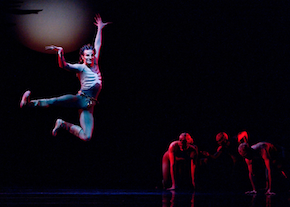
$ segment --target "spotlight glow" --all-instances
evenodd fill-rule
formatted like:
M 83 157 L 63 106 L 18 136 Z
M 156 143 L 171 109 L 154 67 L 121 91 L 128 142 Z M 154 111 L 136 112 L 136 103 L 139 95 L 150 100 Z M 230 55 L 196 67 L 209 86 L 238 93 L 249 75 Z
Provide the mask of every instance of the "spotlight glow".
M 44 46 L 52 44 L 62 46 L 66 52 L 78 50 L 82 45 L 87 43 L 86 40 L 91 36 L 94 31 L 93 16 L 94 16 L 85 0 L 25 0 L 19 9 L 26 10 L 42 10 L 37 14 L 19 15 L 15 15 L 15 21 L 16 25 L 15 27 L 17 38 L 21 43 L 30 48 L 37 51 L 51 53 L 51 51 L 45 51 Z

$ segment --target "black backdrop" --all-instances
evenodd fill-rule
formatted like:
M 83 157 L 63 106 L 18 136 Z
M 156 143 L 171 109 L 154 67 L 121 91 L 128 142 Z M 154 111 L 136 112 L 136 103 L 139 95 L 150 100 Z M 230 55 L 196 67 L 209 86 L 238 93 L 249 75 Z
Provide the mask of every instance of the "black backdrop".
M 232 137 L 242 130 L 248 130 L 251 143 L 266 141 L 289 148 L 289 72 L 289 12 L 290 6 L 288 1 L 268 3 L 256 1 L 228 1 L 224 3 L 216 3 L 212 1 L 202 1 L 196 2 L 174 1 L 105 1 L 92 3 L 96 13 L 100 13 L 104 21 L 113 21 L 103 31 L 103 43 L 100 59 L 100 66 L 103 76 L 103 89 L 99 97 L 100 104 L 95 109 L 95 131 L 92 140 L 86 143 L 62 131 L 58 137 L 52 137 L 51 132 L 56 118 L 60 117 L 78 124 L 78 114 L 75 110 L 54 108 L 33 110 L 19 109 L 20 97 L 25 90 L 30 89 L 33 97 L 45 97 L 77 92 L 80 84 L 73 74 L 58 68 L 56 56 L 33 51 L 25 47 L 11 37 L 8 31 L 9 19 L 3 19 L 1 29 L 1 68 L 2 72 L 1 91 L 1 137 L 0 142 L 2 186 L 70 187 L 115 188 L 153 188 L 161 182 L 161 159 L 170 142 L 176 139 L 181 132 L 189 132 L 195 139 L 200 149 L 214 152 L 216 148 L 215 135 L 220 131 L 225 131 Z M 66 54 L 66 61 L 71 62 L 78 60 L 78 51 Z

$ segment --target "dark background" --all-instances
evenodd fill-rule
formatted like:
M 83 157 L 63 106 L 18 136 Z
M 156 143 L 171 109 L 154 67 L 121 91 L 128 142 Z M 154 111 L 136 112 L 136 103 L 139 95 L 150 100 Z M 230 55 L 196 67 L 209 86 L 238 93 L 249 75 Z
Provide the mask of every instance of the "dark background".
M 170 142 L 177 139 L 180 133 L 186 132 L 190 133 L 201 150 L 207 150 L 213 153 L 216 149 L 215 135 L 222 130 L 233 136 L 244 129 L 248 131 L 251 145 L 259 141 L 269 141 L 289 151 L 289 71 L 289 21 L 290 2 L 230 1 L 219 3 L 212 1 L 200 1 L 196 3 L 180 0 L 162 1 L 124 1 L 113 1 L 91 2 L 95 12 L 101 14 L 103 21 L 114 22 L 103 30 L 103 42 L 99 63 L 103 78 L 103 88 L 99 98 L 99 104 L 95 109 L 95 131 L 91 142 L 83 142 L 65 132 L 60 132 L 59 136 L 52 138 L 51 133 L 55 120 L 59 117 L 78 124 L 78 114 L 76 110 L 55 108 L 30 110 L 18 108 L 22 94 L 28 89 L 32 91 L 32 99 L 74 93 L 79 89 L 79 83 L 74 74 L 58 68 L 56 55 L 45 54 L 28 49 L 12 38 L 7 28 L 14 27 L 10 19 L 4 18 L 10 11 L 2 6 L 1 35 L 1 128 L 0 151 L 2 186 L 13 187 L 66 187 L 111 188 L 146 188 L 153 189 L 161 183 L 161 159 Z M 67 62 L 74 62 L 78 60 L 78 50 L 65 55 Z M 84 44 L 93 41 L 93 35 Z M 2 1 L 3 6 L 9 4 Z

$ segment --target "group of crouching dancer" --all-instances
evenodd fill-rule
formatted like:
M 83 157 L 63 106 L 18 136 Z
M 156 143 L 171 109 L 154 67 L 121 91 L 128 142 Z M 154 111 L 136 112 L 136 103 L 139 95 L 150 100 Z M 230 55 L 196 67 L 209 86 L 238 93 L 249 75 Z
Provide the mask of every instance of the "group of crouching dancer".
M 162 160 L 162 174 L 163 178 L 162 183 L 164 189 L 172 190 L 185 189 L 196 189 L 196 169 L 203 169 L 198 171 L 203 174 L 198 177 L 206 176 L 208 177 L 217 174 L 215 167 L 212 168 L 204 167 L 211 163 L 217 164 L 219 159 L 229 158 L 230 162 L 228 162 L 232 170 L 225 172 L 227 175 L 223 177 L 218 175 L 214 180 L 209 178 L 211 186 L 218 182 L 221 188 L 227 183 L 233 187 L 237 188 L 239 187 L 232 179 L 237 177 L 232 175 L 233 173 L 240 174 L 242 170 L 244 175 L 247 167 L 249 180 L 252 187 L 252 191 L 247 191 L 246 194 L 256 194 L 261 191 L 267 195 L 272 195 L 276 194 L 272 190 L 272 186 L 273 174 L 282 178 L 280 179 L 287 180 L 283 183 L 288 183 L 287 175 L 282 167 L 282 159 L 280 151 L 272 144 L 268 142 L 259 142 L 250 146 L 248 140 L 248 133 L 244 131 L 229 139 L 228 135 L 224 132 L 221 132 L 216 135 L 216 140 L 218 147 L 215 153 L 211 154 L 206 151 L 200 151 L 194 142 L 193 138 L 187 133 L 180 134 L 179 139 L 170 143 L 168 150 L 164 154 Z M 261 176 L 258 172 L 261 168 L 265 168 L 265 174 Z M 262 178 L 267 180 L 262 184 L 256 181 Z M 210 170 L 213 172 L 203 172 L 202 170 Z M 198 181 L 199 185 L 204 185 L 199 182 Z M 228 167 L 225 166 L 223 170 Z

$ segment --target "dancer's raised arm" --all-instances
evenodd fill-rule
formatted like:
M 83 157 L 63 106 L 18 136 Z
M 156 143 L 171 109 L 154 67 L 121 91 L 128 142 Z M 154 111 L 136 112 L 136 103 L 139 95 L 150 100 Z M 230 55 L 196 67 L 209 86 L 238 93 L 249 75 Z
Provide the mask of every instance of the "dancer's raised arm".
M 62 47 L 57 47 L 59 46 L 50 45 L 52 46 L 46 46 L 45 49 L 48 50 L 54 50 L 58 52 L 58 59 L 59 67 L 62 68 L 66 69 L 70 71 L 79 72 L 82 70 L 81 65 L 82 64 L 71 64 L 66 62 L 64 56 L 64 51 Z
M 94 19 L 95 19 L 94 25 L 95 24 L 98 28 L 97 33 L 95 38 L 94 45 L 96 51 L 95 58 L 96 56 L 96 61 L 98 61 L 99 55 L 100 50 L 102 41 L 102 31 L 103 27 L 112 22 L 108 22 L 106 23 L 102 22 L 101 16 L 98 14 L 97 13 Z

